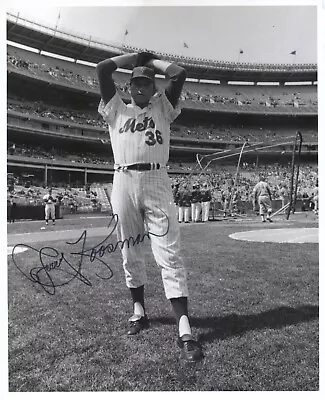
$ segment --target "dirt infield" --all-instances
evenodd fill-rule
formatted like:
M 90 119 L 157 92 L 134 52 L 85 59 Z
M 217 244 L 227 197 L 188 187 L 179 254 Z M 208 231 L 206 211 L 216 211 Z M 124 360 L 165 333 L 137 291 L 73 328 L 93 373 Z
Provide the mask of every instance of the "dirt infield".
M 319 233 L 318 228 L 290 228 L 288 229 L 282 228 L 278 229 L 268 229 L 239 232 L 229 235 L 229 237 L 236 240 L 240 240 L 253 242 L 257 242 L 286 243 L 319 243 Z

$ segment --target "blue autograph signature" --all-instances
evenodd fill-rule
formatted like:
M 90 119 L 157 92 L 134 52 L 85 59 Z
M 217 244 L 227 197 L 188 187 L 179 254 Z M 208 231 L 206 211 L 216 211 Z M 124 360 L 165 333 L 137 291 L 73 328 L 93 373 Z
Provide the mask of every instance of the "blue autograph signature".
M 67 254 L 53 247 L 46 246 L 39 249 L 26 244 L 16 244 L 13 249 L 11 254 L 13 263 L 22 274 L 30 281 L 41 286 L 49 295 L 54 295 L 57 288 L 68 284 L 75 279 L 77 279 L 86 285 L 92 286 L 91 282 L 86 276 L 83 270 L 84 261 L 86 260 L 94 264 L 97 269 L 95 275 L 101 279 L 108 280 L 113 277 L 113 272 L 110 266 L 103 258 L 106 254 L 114 253 L 118 249 L 122 250 L 125 246 L 129 247 L 138 245 L 151 236 L 161 237 L 166 236 L 169 230 L 169 222 L 167 214 L 164 213 L 167 219 L 167 225 L 165 230 L 162 234 L 158 234 L 148 231 L 143 234 L 139 234 L 135 237 L 131 236 L 121 241 L 111 241 L 111 237 L 117 228 L 118 220 L 118 214 L 113 214 L 109 221 L 108 228 L 109 233 L 101 242 L 91 247 L 87 248 L 87 230 L 84 230 L 78 239 L 73 242 L 66 242 L 67 245 L 71 246 L 72 251 Z M 39 259 L 39 265 L 33 267 L 29 270 L 24 269 L 23 262 L 19 258 L 15 252 L 16 247 L 23 247 L 38 253 Z M 71 259 L 76 257 L 76 261 Z

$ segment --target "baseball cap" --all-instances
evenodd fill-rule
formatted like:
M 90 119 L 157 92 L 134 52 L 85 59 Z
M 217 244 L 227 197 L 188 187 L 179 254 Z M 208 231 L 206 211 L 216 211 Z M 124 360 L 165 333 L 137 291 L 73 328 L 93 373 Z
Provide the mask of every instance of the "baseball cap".
M 144 78 L 154 81 L 155 75 L 155 73 L 153 69 L 147 67 L 141 66 L 139 67 L 135 67 L 132 72 L 131 79 L 132 80 L 136 78 Z

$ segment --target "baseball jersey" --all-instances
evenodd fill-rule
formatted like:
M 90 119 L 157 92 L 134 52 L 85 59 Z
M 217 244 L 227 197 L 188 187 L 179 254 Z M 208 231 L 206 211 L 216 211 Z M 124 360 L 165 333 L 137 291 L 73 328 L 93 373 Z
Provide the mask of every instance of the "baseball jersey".
M 48 194 L 44 195 L 43 199 L 46 204 L 54 204 L 56 201 L 52 195 Z
M 131 104 L 126 105 L 123 101 L 117 91 L 106 105 L 101 98 L 98 111 L 109 125 L 109 129 L 115 164 L 120 165 L 127 165 L 137 163 L 160 163 L 162 166 L 167 164 L 169 157 L 170 133 L 170 123 L 175 120 L 181 111 L 179 107 L 174 108 L 167 98 L 165 92 L 157 92 L 150 100 L 148 106 L 142 109 L 136 105 L 132 98 Z
M 262 181 L 259 181 L 255 186 L 253 190 L 253 195 L 257 198 L 260 196 L 264 196 L 271 197 L 271 195 L 269 187 L 267 183 Z

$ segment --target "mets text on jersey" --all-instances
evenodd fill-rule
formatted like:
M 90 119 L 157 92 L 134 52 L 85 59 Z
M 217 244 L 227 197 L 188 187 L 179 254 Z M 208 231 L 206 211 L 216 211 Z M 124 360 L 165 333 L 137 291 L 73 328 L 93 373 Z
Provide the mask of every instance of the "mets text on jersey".
M 129 118 L 124 124 L 124 126 L 119 129 L 119 133 L 125 133 L 129 131 L 133 133 L 137 131 L 140 132 L 144 131 L 148 128 L 153 129 L 154 131 L 147 130 L 145 134 L 148 139 L 144 142 L 150 146 L 157 144 L 155 143 L 162 144 L 163 140 L 162 133 L 157 129 L 155 130 L 156 125 L 152 117 L 145 116 L 142 122 L 136 123 L 136 118 Z

